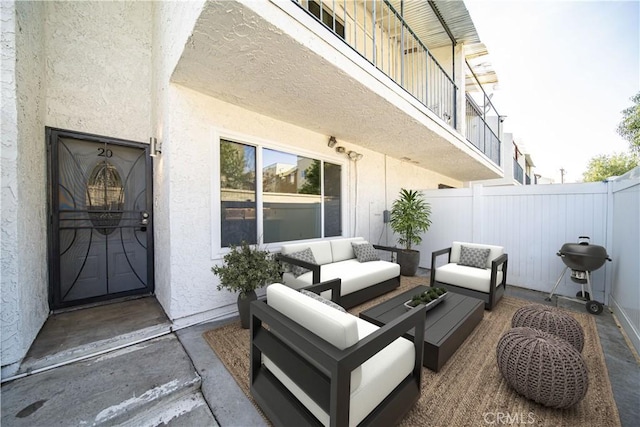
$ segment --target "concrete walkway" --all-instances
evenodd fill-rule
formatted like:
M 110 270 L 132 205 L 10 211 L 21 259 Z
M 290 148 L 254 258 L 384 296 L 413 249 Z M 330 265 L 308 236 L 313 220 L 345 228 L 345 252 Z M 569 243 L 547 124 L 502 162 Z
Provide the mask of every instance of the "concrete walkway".
M 1 392 L 2 402 L 1 426 L 75 426 L 94 425 L 159 426 L 263 426 L 267 424 L 233 379 L 202 336 L 204 332 L 237 319 L 225 319 L 174 331 L 153 297 L 55 315 L 50 318 L 30 351 L 21 370 L 24 377 L 3 383 Z M 616 401 L 623 426 L 637 426 L 639 401 L 640 366 L 635 355 L 625 341 L 611 313 L 607 310 L 599 316 L 595 316 Z M 582 312 L 585 305 L 559 298 L 547 303 L 542 293 L 508 286 L 506 294 L 537 302 L 555 305 Z M 60 366 L 49 370 L 52 360 Z

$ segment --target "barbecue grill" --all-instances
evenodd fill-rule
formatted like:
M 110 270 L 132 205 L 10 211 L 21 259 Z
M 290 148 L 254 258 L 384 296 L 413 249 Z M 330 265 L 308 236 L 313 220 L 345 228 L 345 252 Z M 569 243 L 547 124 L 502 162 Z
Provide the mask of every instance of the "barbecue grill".
M 603 310 L 603 305 L 599 302 L 591 299 L 592 292 L 591 283 L 591 272 L 596 270 L 603 266 L 606 261 L 611 261 L 604 247 L 590 244 L 590 238 L 587 236 L 580 236 L 577 243 L 567 243 L 563 244 L 557 255 L 561 257 L 565 267 L 548 297 L 547 300 L 550 300 L 559 284 L 564 276 L 567 270 L 571 268 L 571 280 L 581 285 L 581 290 L 575 295 L 583 300 L 586 300 L 586 308 L 589 313 L 596 314 L 600 314 Z M 585 283 L 587 286 L 587 293 L 584 287 Z

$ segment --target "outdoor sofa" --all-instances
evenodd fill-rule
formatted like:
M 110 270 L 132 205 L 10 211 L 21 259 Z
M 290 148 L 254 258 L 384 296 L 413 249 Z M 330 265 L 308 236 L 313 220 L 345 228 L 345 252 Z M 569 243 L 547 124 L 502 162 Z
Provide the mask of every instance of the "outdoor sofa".
M 495 305 L 502 297 L 505 291 L 508 262 L 508 255 L 504 252 L 504 247 L 500 246 L 462 242 L 453 242 L 451 247 L 432 252 L 430 286 L 435 287 L 444 287 L 457 293 L 477 298 L 485 302 L 485 309 L 492 310 Z M 447 264 L 437 266 L 437 258 L 443 255 L 448 255 Z
M 371 244 L 361 237 L 343 238 L 282 245 L 281 252 L 278 256 L 279 260 L 286 265 L 295 267 L 283 274 L 283 284 L 295 289 L 299 289 L 314 284 L 340 278 L 341 282 L 341 305 L 346 308 L 355 306 L 399 287 L 400 283 L 400 267 L 397 263 L 378 259 L 376 250 L 395 252 L 399 249 Z M 330 299 L 329 292 L 324 292 L 323 297 Z M 309 251 L 313 256 L 308 259 Z M 354 245 L 358 253 L 354 252 Z M 302 267 L 307 270 L 298 270 Z
M 342 426 L 371 425 L 387 426 L 395 425 L 420 398 L 425 314 L 425 306 L 416 307 L 385 326 L 379 327 L 282 284 L 273 284 L 267 287 L 267 300 L 251 302 L 250 388 L 252 396 L 273 424 L 277 426 L 308 425 Z M 332 288 L 335 302 L 339 302 L 340 279 L 310 287 L 315 293 Z M 401 337 L 413 328 L 416 334 L 413 340 Z

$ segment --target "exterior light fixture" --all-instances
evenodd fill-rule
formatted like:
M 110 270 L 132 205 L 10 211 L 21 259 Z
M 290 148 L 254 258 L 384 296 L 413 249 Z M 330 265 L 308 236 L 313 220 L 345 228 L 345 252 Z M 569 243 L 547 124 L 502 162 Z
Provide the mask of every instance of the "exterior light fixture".
M 333 148 L 337 143 L 337 141 L 335 137 L 334 136 L 330 136 L 328 143 L 328 147 L 331 148 Z
M 161 143 L 159 143 L 155 137 L 151 137 L 150 140 L 150 156 L 155 157 L 161 153 Z
M 346 152 L 345 148 L 341 146 L 339 146 L 335 148 L 335 150 L 337 153 L 341 153 L 341 154 Z
M 354 151 L 349 151 L 347 154 L 350 159 L 354 161 L 357 161 L 362 159 L 363 157 L 363 155 Z

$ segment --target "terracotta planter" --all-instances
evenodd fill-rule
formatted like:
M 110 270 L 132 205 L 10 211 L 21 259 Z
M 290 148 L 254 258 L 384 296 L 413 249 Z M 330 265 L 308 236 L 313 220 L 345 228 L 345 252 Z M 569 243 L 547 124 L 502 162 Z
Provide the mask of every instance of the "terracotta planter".
M 250 302 L 257 300 L 257 296 L 255 291 L 249 291 L 243 299 L 239 294 L 237 301 L 238 310 L 240 315 L 241 323 L 242 328 L 247 329 L 250 327 Z
M 400 274 L 403 276 L 415 276 L 418 269 L 420 258 L 420 252 L 415 250 L 402 250 L 397 253 L 397 261 L 400 266 Z

